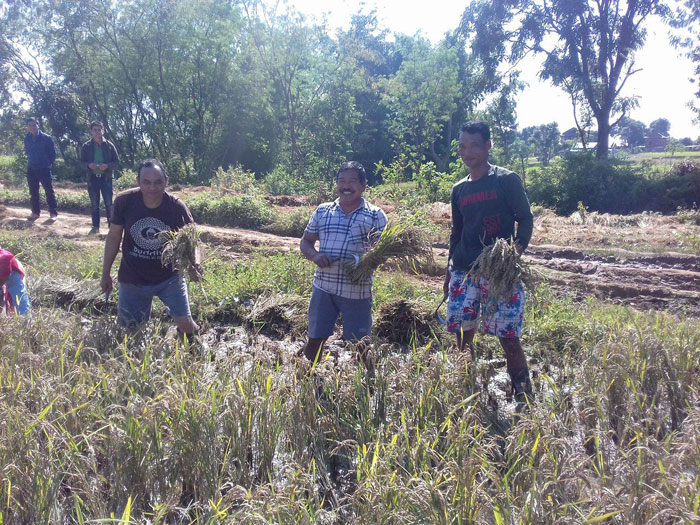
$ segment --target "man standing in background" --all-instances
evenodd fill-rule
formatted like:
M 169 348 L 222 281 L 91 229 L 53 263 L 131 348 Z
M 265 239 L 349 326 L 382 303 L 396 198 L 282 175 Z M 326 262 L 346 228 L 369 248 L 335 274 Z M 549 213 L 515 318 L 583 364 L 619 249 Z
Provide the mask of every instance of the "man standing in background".
M 113 189 L 112 182 L 113 172 L 119 162 L 119 157 L 115 147 L 111 142 L 103 138 L 103 124 L 99 121 L 93 121 L 90 126 L 91 139 L 83 144 L 80 149 L 79 156 L 80 165 L 86 172 L 86 177 L 91 206 L 92 228 L 88 234 L 99 234 L 100 222 L 100 193 L 104 201 L 108 226 L 111 224 Z
M 33 221 L 40 217 L 40 203 L 39 184 L 44 187 L 51 220 L 57 220 L 57 204 L 52 182 L 51 167 L 55 160 L 56 154 L 52 138 L 40 130 L 38 120 L 31 116 L 27 121 L 28 132 L 24 140 L 25 153 L 28 159 L 27 174 L 28 185 L 30 193 L 31 213 L 29 220 Z

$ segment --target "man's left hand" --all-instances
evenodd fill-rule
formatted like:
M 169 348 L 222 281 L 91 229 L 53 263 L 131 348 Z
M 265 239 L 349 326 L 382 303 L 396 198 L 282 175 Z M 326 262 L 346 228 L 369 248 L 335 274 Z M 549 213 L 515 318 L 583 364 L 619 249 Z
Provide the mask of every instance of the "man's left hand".
M 108 167 L 108 165 L 103 163 L 98 166 L 100 170 L 105 171 Z

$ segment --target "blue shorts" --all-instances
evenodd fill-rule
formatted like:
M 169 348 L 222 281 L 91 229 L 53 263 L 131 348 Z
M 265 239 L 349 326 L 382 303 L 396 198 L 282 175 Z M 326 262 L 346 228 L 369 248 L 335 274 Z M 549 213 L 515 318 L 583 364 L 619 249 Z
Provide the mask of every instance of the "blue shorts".
M 447 307 L 447 330 L 454 333 L 475 329 L 478 324 L 478 319 L 480 315 L 484 330 L 488 334 L 503 338 L 519 338 L 521 334 L 525 302 L 525 293 L 522 283 L 515 287 L 510 298 L 504 301 L 495 302 L 489 299 L 488 291 L 489 285 L 488 280 L 481 278 L 478 284 L 473 282 L 471 278 L 465 271 L 450 269 L 451 275 Z
M 187 287 L 184 278 L 178 274 L 163 282 L 155 285 L 138 285 L 120 282 L 119 286 L 118 307 L 118 316 L 121 323 L 130 327 L 143 323 L 150 318 L 153 298 L 157 296 L 169 310 L 171 317 L 190 317 L 191 315 L 188 299 Z
M 349 299 L 323 291 L 314 286 L 308 312 L 309 337 L 323 339 L 330 337 L 333 333 L 335 323 L 339 314 L 342 314 L 343 324 L 343 338 L 352 341 L 357 341 L 370 334 L 372 322 L 372 298 L 362 299 Z

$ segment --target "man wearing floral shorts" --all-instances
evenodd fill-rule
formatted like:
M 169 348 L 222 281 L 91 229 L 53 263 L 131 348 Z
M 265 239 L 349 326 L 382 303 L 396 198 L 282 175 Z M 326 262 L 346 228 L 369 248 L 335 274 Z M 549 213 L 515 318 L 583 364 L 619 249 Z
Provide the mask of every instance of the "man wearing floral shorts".
M 484 248 L 499 238 L 512 239 L 521 254 L 529 243 L 532 234 L 533 220 L 529 202 L 522 183 L 518 175 L 508 170 L 488 163 L 488 154 L 492 146 L 488 124 L 482 121 L 470 121 L 462 128 L 459 137 L 459 154 L 469 171 L 469 175 L 455 184 L 451 192 L 452 228 L 450 239 L 449 260 L 443 290 L 448 301 L 447 330 L 456 334 L 458 349 L 462 352 L 468 347 L 474 357 L 473 339 L 480 315 L 485 333 L 498 337 L 505 354 L 508 372 L 511 378 L 516 400 L 521 406 L 532 398 L 532 390 L 526 358 L 520 340 L 526 295 L 521 284 L 515 287 L 507 300 L 497 301 L 489 297 L 489 282 L 483 278 L 475 283 L 467 273 Z

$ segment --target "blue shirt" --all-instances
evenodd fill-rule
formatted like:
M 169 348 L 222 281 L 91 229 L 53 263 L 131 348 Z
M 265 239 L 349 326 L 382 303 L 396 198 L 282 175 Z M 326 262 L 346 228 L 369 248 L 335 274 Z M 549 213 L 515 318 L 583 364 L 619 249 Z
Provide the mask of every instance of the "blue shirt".
M 387 217 L 381 208 L 372 205 L 362 199 L 358 208 L 348 215 L 343 212 L 338 201 L 321 204 L 313 214 L 306 228 L 306 232 L 319 235 L 319 252 L 328 256 L 333 262 L 329 267 L 323 268 L 317 267 L 312 285 L 328 293 L 351 299 L 365 299 L 371 297 L 372 280 L 358 283 L 349 282 L 342 261 L 355 261 L 355 256 L 360 257 L 371 248 L 371 234 L 382 232 L 387 223 Z
M 38 129 L 36 137 L 28 132 L 24 139 L 25 153 L 28 159 L 28 168 L 37 169 L 49 169 L 55 160 L 56 156 L 55 148 L 52 138 Z

